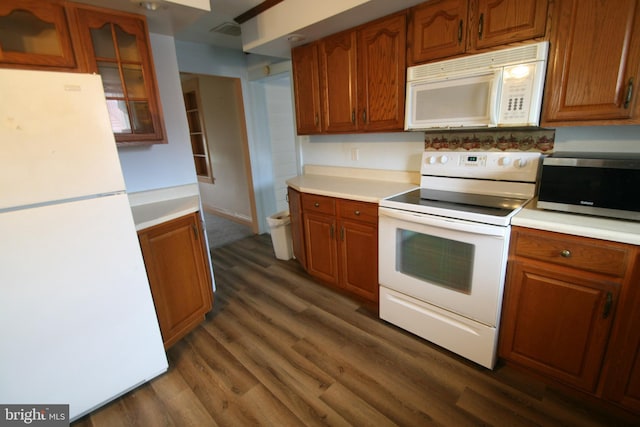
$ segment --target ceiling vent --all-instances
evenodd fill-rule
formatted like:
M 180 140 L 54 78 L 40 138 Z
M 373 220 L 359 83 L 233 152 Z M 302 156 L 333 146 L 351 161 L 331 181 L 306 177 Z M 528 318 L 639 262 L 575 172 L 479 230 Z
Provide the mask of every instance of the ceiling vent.
M 241 36 L 241 28 L 238 24 L 230 22 L 225 22 L 211 29 L 210 28 L 210 32 L 218 33 L 230 36 Z

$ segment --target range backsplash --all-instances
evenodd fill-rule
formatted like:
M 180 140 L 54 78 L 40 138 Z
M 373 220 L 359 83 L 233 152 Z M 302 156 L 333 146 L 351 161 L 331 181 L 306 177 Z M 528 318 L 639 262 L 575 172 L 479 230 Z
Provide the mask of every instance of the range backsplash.
M 456 151 L 535 151 L 547 154 L 554 151 L 555 129 L 531 129 L 513 130 L 487 129 L 477 130 L 455 131 L 425 132 L 425 151 L 435 151 L 439 150 Z

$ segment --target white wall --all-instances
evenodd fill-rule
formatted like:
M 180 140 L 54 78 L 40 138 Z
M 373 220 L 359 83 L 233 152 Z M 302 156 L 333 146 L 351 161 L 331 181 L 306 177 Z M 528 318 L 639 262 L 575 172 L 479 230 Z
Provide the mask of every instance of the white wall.
M 419 171 L 422 151 L 424 150 L 424 132 L 407 132 L 403 133 L 349 135 L 320 136 L 300 137 L 302 154 L 304 164 L 312 164 L 347 167 L 411 171 Z M 640 153 L 640 126 L 602 126 L 598 127 L 569 127 L 556 129 L 555 151 L 576 151 L 631 152 Z M 358 150 L 358 160 L 352 160 L 353 150 Z
M 264 88 L 270 142 L 273 173 L 273 183 L 275 196 L 276 212 L 287 211 L 289 207 L 286 199 L 287 189 L 286 180 L 299 175 L 293 106 L 292 101 L 291 78 L 289 72 L 266 80 L 262 83 Z
M 555 150 L 564 152 L 571 151 L 585 151 L 592 152 L 596 151 L 607 152 L 619 152 L 640 153 L 640 126 L 595 126 L 593 127 L 582 127 L 560 128 L 556 128 L 556 137 Z
M 118 147 L 118 151 L 128 192 L 134 192 L 196 183 L 197 180 L 189 138 L 185 107 L 182 101 L 182 94 L 175 47 L 173 37 L 155 34 L 150 34 L 152 50 L 168 140 L 168 144 L 162 144 L 146 146 Z
M 397 133 L 329 135 L 301 137 L 302 157 L 304 164 L 324 165 L 356 168 L 379 169 L 405 171 L 419 171 L 422 152 L 424 151 L 424 132 L 399 132 Z

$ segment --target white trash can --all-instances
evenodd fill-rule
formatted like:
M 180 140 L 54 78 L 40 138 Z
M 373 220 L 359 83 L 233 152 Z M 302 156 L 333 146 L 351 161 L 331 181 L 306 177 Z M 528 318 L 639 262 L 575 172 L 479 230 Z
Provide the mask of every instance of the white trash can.
M 270 227 L 270 232 L 276 258 L 283 260 L 288 260 L 292 258 L 292 242 L 290 220 L 290 216 L 288 211 L 282 211 L 270 216 L 266 218 L 267 222 Z

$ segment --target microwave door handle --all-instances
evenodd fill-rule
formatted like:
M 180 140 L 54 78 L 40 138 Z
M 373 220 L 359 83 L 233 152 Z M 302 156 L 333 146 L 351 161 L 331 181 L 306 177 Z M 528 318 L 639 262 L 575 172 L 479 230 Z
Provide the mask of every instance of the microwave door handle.
M 493 78 L 491 84 L 491 89 L 489 114 L 490 126 L 497 126 L 498 122 L 498 117 L 500 105 L 499 104 L 499 95 L 501 91 L 501 82 L 502 70 L 499 70 L 494 73 Z

